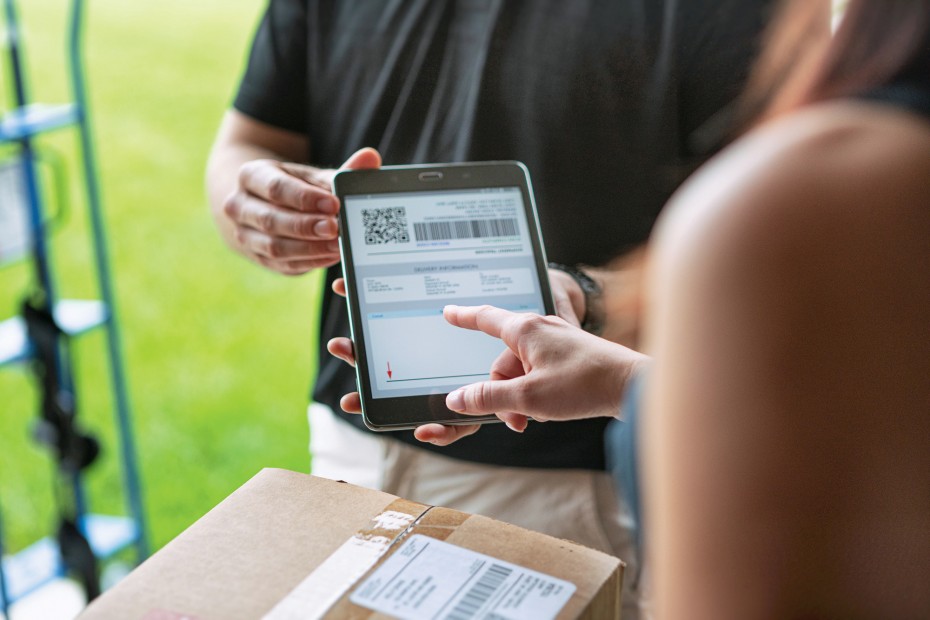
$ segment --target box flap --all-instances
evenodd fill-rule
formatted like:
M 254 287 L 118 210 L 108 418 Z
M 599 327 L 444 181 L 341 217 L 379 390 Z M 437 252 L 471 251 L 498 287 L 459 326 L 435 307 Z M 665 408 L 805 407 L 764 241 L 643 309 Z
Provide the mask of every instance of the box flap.
M 80 618 L 145 618 L 150 612 L 161 611 L 187 616 L 192 620 L 260 618 L 348 539 L 367 526 L 370 520 L 398 498 L 392 495 L 347 484 L 278 469 L 265 469 L 130 574 L 113 590 L 93 603 Z

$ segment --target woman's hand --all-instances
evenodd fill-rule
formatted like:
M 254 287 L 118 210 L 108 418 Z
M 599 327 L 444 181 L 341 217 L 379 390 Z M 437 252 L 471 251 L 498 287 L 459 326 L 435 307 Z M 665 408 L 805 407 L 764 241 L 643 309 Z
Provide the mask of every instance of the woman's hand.
M 511 312 L 490 306 L 470 307 L 446 306 L 444 316 L 451 325 L 479 331 L 503 340 L 508 348 L 494 363 L 491 370 L 491 380 L 466 386 L 449 394 L 445 403 L 450 410 L 469 415 L 496 414 L 515 431 L 524 429 L 527 417 L 542 421 L 618 416 L 622 397 L 627 382 L 637 368 L 648 361 L 648 357 L 622 346 L 589 334 L 558 317 Z
M 557 317 L 544 317 L 527 313 L 515 313 L 489 306 L 473 307 L 448 306 L 443 310 L 445 319 L 455 326 L 481 331 L 503 340 L 508 347 L 495 361 L 490 370 L 490 380 L 466 386 L 449 394 L 446 403 L 450 409 L 468 415 L 496 414 L 508 427 L 517 432 L 525 430 L 529 418 L 541 421 L 617 416 L 626 383 L 639 366 L 649 361 L 647 356 L 589 334 Z M 445 446 L 478 431 L 479 425 L 451 426 L 428 424 L 415 429 L 417 440 Z M 351 365 L 356 364 L 352 343 L 348 338 L 334 338 L 327 345 L 328 352 Z M 362 413 L 358 392 L 344 395 L 339 405 L 348 413 Z M 334 293 L 345 295 L 344 282 L 340 279 L 333 284 Z

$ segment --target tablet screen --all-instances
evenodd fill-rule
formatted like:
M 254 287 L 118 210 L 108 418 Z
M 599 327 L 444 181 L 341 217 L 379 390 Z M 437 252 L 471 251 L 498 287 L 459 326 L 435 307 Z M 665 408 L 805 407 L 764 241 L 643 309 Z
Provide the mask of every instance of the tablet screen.
M 486 188 L 344 196 L 344 208 L 353 262 L 372 399 L 447 393 L 466 384 L 488 379 L 490 366 L 505 347 L 500 341 L 481 333 L 453 327 L 443 319 L 442 308 L 448 304 L 465 305 L 488 304 L 518 312 L 546 313 L 521 189 L 517 187 Z

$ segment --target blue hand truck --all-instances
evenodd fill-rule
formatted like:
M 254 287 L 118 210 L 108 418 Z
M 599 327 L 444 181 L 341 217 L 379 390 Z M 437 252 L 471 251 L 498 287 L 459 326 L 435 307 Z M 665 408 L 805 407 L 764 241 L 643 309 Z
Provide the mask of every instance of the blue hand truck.
M 33 271 L 34 289 L 22 305 L 22 314 L 0 322 L 0 369 L 19 364 L 32 364 L 37 376 L 42 410 L 36 437 L 49 448 L 56 463 L 56 496 L 60 520 L 58 531 L 15 554 L 4 555 L 2 501 L 0 505 L 0 612 L 8 618 L 11 604 L 53 580 L 68 575 L 78 580 L 89 600 L 100 593 L 100 565 L 119 552 L 131 547 L 136 564 L 148 556 L 147 538 L 128 396 L 125 381 L 93 145 L 88 116 L 82 53 L 85 1 L 71 0 L 67 36 L 67 59 L 72 91 L 72 103 L 52 105 L 30 102 L 23 58 L 22 33 L 15 0 L 4 0 L 5 45 L 13 100 L 11 109 L 0 118 L 0 146 L 14 153 L 0 173 L 11 175 L 16 190 L 0 194 L 0 201 L 21 197 L 23 256 L 0 256 L 0 263 L 29 259 Z M 49 208 L 41 172 L 42 156 L 35 140 L 42 134 L 68 128 L 77 132 L 86 205 L 90 223 L 94 273 L 99 292 L 99 300 L 58 299 L 50 253 Z M 72 339 L 94 329 L 103 329 L 105 337 L 127 517 L 90 513 L 82 482 L 83 473 L 98 454 L 97 441 L 79 425 L 69 346 Z M 17 213 L 17 205 L 7 204 L 5 212 Z

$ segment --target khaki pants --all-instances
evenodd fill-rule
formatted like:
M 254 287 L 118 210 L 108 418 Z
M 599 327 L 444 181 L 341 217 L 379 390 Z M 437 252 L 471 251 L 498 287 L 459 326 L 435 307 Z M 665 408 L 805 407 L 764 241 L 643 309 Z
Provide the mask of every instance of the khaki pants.
M 591 547 L 621 558 L 626 564 L 623 598 L 623 616 L 624 620 L 640 618 L 637 593 L 631 590 L 636 560 L 629 513 L 621 506 L 612 480 L 606 472 L 583 470 L 516 468 L 479 464 L 450 458 L 413 447 L 384 435 L 364 432 L 338 419 L 328 407 L 314 402 L 308 410 L 311 433 L 312 474 L 379 490 L 415 501 L 480 514 Z

